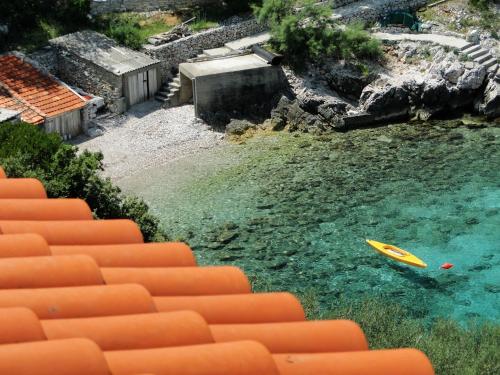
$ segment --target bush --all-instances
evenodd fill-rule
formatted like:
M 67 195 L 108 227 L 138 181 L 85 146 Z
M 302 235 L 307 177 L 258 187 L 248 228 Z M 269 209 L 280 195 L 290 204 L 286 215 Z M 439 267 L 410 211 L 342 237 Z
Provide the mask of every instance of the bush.
M 140 27 L 132 17 L 116 17 L 111 20 L 108 28 L 105 33 L 110 37 L 117 41 L 118 43 L 133 49 L 139 50 L 145 42 L 145 38 L 143 38 L 140 31 Z
M 166 235 L 159 229 L 159 220 L 149 213 L 148 207 L 144 201 L 138 198 L 123 196 L 119 188 L 111 183 L 110 179 L 100 177 L 99 172 L 103 170 L 103 155 L 99 153 L 92 153 L 87 151 L 77 154 L 78 148 L 63 143 L 58 135 L 45 133 L 35 126 L 23 123 L 19 124 L 3 123 L 0 127 L 0 163 L 11 177 L 32 177 L 40 179 L 44 184 L 50 197 L 74 197 L 86 200 L 96 217 L 104 219 L 119 218 L 126 218 L 134 220 L 140 227 L 146 241 L 157 241 L 166 240 Z
M 296 2 L 289 0 L 264 0 L 262 6 L 254 8 L 255 14 L 259 22 L 269 24 L 272 36 L 271 45 L 276 51 L 285 54 L 290 63 L 299 67 L 309 60 L 316 60 L 328 57 L 351 59 L 375 59 L 381 56 L 380 43 L 374 39 L 359 25 L 349 26 L 344 30 L 332 20 L 332 9 L 328 6 L 323 5 L 319 6 L 312 0 L 307 0 L 300 4 L 301 8 L 296 8 Z
M 441 319 L 430 321 L 421 316 L 412 315 L 409 311 L 391 301 L 383 300 L 382 298 L 351 302 L 346 300 L 337 301 L 332 309 L 327 313 L 321 313 L 314 291 L 310 291 L 301 298 L 310 319 L 348 319 L 357 322 L 363 330 L 368 340 L 371 349 L 381 349 L 411 347 L 423 351 L 430 359 L 437 375 L 492 375 L 500 373 L 500 353 L 497 346 L 500 341 L 500 324 L 491 322 L 486 322 L 466 325 L 462 326 L 455 321 L 447 319 Z
M 469 4 L 474 7 L 481 10 L 488 10 L 490 5 L 492 5 L 493 4 L 495 0 L 469 0 Z

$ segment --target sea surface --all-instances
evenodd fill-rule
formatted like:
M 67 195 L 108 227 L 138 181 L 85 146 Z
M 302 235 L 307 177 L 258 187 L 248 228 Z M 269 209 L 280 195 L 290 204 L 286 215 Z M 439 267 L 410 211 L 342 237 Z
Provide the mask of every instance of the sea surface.
M 321 136 L 283 133 L 260 134 L 244 142 L 204 151 L 193 157 L 184 158 L 162 167 L 143 171 L 119 183 L 125 190 L 145 198 L 171 238 L 187 241 L 194 249 L 201 264 L 233 264 L 242 267 L 250 277 L 256 290 L 289 290 L 302 295 L 312 293 L 326 311 L 340 301 L 378 297 L 403 305 L 416 315 L 428 318 L 451 317 L 459 321 L 500 320 L 500 124 L 491 124 L 469 119 L 423 123 L 399 124 Z M 373 239 L 396 245 L 410 251 L 428 263 L 428 268 L 421 269 L 398 263 L 378 254 L 366 244 L 365 239 Z M 439 268 L 446 261 L 455 266 L 447 271 Z

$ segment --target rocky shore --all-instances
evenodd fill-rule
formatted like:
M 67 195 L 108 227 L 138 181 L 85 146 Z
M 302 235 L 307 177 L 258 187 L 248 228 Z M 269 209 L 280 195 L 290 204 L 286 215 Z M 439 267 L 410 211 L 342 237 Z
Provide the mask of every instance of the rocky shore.
M 319 65 L 307 67 L 307 75 L 299 76 L 288 70 L 287 74 L 291 92 L 281 97 L 269 120 L 265 125 L 274 129 L 296 130 L 317 133 L 412 119 L 417 118 L 425 120 L 442 116 L 448 117 L 466 112 L 484 116 L 489 119 L 497 118 L 500 114 L 500 84 L 497 77 L 481 64 L 465 59 L 459 51 L 428 43 L 410 42 L 387 42 L 384 47 L 387 58 L 382 64 L 372 64 L 368 65 L 339 62 L 329 62 Z

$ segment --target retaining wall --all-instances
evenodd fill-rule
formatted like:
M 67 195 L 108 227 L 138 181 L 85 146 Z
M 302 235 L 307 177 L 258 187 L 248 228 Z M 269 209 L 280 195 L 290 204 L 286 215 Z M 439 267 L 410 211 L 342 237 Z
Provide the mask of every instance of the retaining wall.
M 202 53 L 204 49 L 208 49 L 222 47 L 226 43 L 242 38 L 260 33 L 266 30 L 266 26 L 257 23 L 255 19 L 251 19 L 239 23 L 223 26 L 192 35 L 169 43 L 157 46 L 148 45 L 144 45 L 143 52 L 147 54 L 153 58 L 161 61 L 161 74 L 162 80 L 172 75 L 172 70 L 177 69 L 179 64 Z

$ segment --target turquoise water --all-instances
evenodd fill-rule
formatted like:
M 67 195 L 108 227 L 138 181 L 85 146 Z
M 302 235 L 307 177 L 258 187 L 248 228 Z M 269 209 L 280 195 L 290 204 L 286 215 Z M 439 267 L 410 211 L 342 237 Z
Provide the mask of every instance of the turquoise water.
M 279 133 L 258 136 L 241 145 L 229 145 L 174 162 L 165 167 L 145 171 L 121 182 L 122 187 L 145 198 L 161 219 L 166 231 L 174 238 L 185 240 L 194 248 L 201 263 L 236 264 L 248 272 L 257 290 L 289 290 L 299 293 L 314 293 L 325 310 L 342 299 L 360 299 L 381 296 L 392 302 L 402 304 L 420 316 L 431 317 L 446 316 L 462 321 L 470 319 L 500 320 L 500 125 L 450 121 L 409 125 L 403 124 L 325 136 Z M 395 244 L 414 253 L 429 265 L 426 269 L 413 268 L 390 260 L 378 254 L 365 244 L 366 237 Z M 446 270 L 439 269 L 443 262 L 454 263 L 454 268 Z

